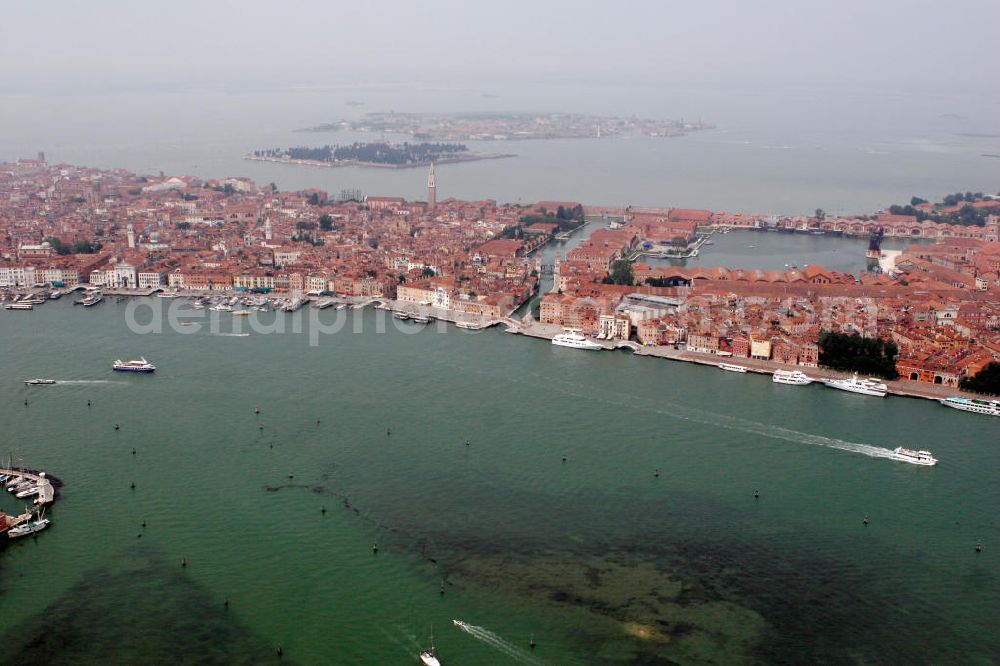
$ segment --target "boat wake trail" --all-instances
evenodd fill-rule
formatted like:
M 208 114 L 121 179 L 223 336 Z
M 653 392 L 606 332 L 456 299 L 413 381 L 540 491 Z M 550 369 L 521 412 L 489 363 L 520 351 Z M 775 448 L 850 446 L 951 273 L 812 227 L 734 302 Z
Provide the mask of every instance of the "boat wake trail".
M 482 627 L 459 621 L 456 626 L 466 633 L 494 648 L 519 663 L 540 665 L 544 663 L 525 650 L 502 638 L 496 634 Z
M 229 333 L 221 332 L 219 333 L 213 333 L 213 335 L 224 337 L 249 337 L 250 333 Z
M 123 385 L 128 384 L 128 382 L 111 380 L 56 380 L 57 384 L 78 385 Z
M 583 391 L 579 384 L 528 371 L 515 377 L 503 377 L 514 383 L 523 384 L 525 375 L 535 377 L 549 391 L 556 391 L 564 395 L 584 401 L 596 400 L 622 409 L 653 413 L 680 420 L 797 443 L 826 447 L 876 458 L 895 460 L 899 458 L 891 449 L 814 434 L 686 406 L 681 404 L 661 400 L 653 401 L 640 396 L 630 396 L 617 398 L 612 395 Z

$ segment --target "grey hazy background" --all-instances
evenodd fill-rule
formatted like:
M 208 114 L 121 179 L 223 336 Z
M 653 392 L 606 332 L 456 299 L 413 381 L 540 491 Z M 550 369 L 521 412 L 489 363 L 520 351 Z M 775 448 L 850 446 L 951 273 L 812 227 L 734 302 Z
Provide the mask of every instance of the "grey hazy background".
M 355 168 L 319 169 L 243 161 L 242 155 L 257 148 L 349 142 L 377 137 L 344 133 L 302 134 L 292 130 L 375 111 L 434 112 L 488 111 L 577 112 L 669 119 L 703 119 L 718 128 L 679 138 L 583 139 L 552 141 L 467 142 L 472 150 L 515 152 L 518 158 L 439 167 L 439 196 L 523 202 L 566 198 L 592 204 L 672 205 L 780 213 L 867 212 L 917 196 L 938 197 L 951 191 L 1000 191 L 1000 55 L 995 34 L 1000 23 L 1000 0 L 930 0 L 554 2 L 513 0 L 492 3 L 446 0 L 379 2 L 262 1 L 80 2 L 6 2 L 0 12 L 0 162 L 45 151 L 48 161 L 213 178 L 241 175 L 285 188 L 320 187 L 332 193 L 355 186 L 367 194 L 424 197 L 424 172 Z
M 57 90 L 228 83 L 233 85 L 419 79 L 501 82 L 556 80 L 603 83 L 626 80 L 660 84 L 859 86 L 938 89 L 996 87 L 1000 76 L 1000 60 L 995 49 L 1000 3 L 995 0 L 759 0 L 748 2 L 733 0 L 603 2 L 510 0 L 488 3 L 459 0 L 332 2 L 293 0 L 232 0 L 151 2 L 62 0 L 53 2 L 6 2 L 0 24 L 0 83 L 4 90 Z

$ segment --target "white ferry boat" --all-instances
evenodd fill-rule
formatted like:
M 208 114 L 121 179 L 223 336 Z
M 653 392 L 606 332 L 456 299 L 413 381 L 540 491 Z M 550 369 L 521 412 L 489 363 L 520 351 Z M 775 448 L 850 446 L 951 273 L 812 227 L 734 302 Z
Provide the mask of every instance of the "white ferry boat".
M 144 358 L 140 356 L 140 359 L 127 361 L 117 360 L 113 363 L 113 370 L 117 371 L 126 372 L 153 373 L 156 369 L 155 365 L 150 363 Z
M 897 447 L 893 452 L 893 459 L 900 461 L 918 465 L 931 466 L 938 464 L 938 460 L 934 458 L 931 452 L 924 450 L 915 451 L 901 447 Z
M 729 363 L 720 363 L 716 366 L 721 369 L 732 372 L 745 373 L 747 372 L 747 368 L 743 366 L 738 365 Z
M 564 333 L 556 335 L 551 342 L 553 345 L 586 350 L 600 350 L 604 349 L 601 345 L 585 337 L 578 332 L 567 329 Z
M 809 377 L 800 371 L 796 370 L 792 371 L 782 370 L 776 370 L 772 376 L 772 381 L 776 383 L 800 386 L 812 383 L 813 379 Z
M 3 305 L 6 310 L 33 310 L 34 306 L 29 303 L 16 302 Z
M 889 389 L 885 384 L 873 379 L 859 379 L 856 372 L 851 378 L 843 379 L 830 379 L 824 380 L 824 384 L 829 387 L 851 392 L 879 397 L 884 397 Z
M 96 292 L 85 296 L 80 300 L 75 301 L 73 305 L 82 305 L 85 307 L 90 307 L 98 304 L 103 301 L 103 294 Z
M 479 324 L 473 323 L 460 321 L 456 321 L 455 324 L 457 328 L 469 330 L 478 330 L 484 327 Z
M 1000 400 L 980 400 L 954 396 L 939 400 L 940 404 L 959 410 L 995 416 L 1000 416 Z

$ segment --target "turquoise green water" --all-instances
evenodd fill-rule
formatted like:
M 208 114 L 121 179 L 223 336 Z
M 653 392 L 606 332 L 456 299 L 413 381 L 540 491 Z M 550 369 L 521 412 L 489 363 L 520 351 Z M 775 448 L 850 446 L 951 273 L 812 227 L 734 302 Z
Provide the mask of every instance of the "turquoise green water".
M 471 333 L 434 325 L 419 329 L 371 311 L 321 312 L 324 322 L 346 317 L 344 329 L 310 347 L 306 311 L 301 332 L 228 338 L 206 332 L 136 335 L 127 328 L 124 302 L 83 310 L 63 299 L 29 312 L 0 313 L 0 450 L 63 479 L 62 497 L 49 512 L 54 526 L 36 539 L 9 544 L 0 556 L 0 663 L 276 663 L 279 645 L 287 663 L 413 664 L 431 629 L 444 664 L 741 663 L 992 663 L 1000 650 L 994 612 L 1000 602 L 997 466 L 997 419 L 953 412 L 928 401 L 867 398 L 816 387 L 775 386 L 766 378 L 616 353 L 589 354 L 494 331 Z M 899 444 L 931 449 L 943 462 L 935 469 L 918 468 L 876 457 Z M 141 354 L 159 366 L 154 376 L 117 375 L 110 361 Z M 66 380 L 50 387 L 24 387 L 21 380 L 38 376 Z M 470 634 L 450 625 L 454 617 L 477 626 Z M 14 511 L 18 504 L 4 493 L 0 509 Z

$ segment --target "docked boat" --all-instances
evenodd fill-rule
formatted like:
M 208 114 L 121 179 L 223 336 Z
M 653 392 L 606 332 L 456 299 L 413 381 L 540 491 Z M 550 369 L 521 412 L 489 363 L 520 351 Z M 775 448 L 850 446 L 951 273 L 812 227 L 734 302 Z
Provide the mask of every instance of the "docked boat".
M 103 301 L 103 295 L 100 293 L 95 293 L 88 295 L 81 299 L 74 302 L 74 305 L 81 305 L 85 307 L 91 307 L 98 304 Z
M 37 485 L 32 485 L 16 493 L 16 498 L 21 499 L 25 499 L 36 495 L 40 492 L 41 488 Z
M 233 316 L 250 316 L 251 312 L 248 310 L 239 310 L 233 312 Z
M 156 370 L 156 366 L 146 361 L 145 357 L 140 357 L 140 359 L 127 361 L 117 360 L 113 363 L 113 370 L 123 372 L 128 372 L 151 373 Z
M 931 452 L 924 450 L 912 450 L 901 447 L 897 447 L 893 452 L 893 459 L 899 461 L 917 465 L 932 466 L 938 464 L 938 460 L 934 458 Z
M 48 298 L 51 300 L 57 300 L 62 297 L 63 293 L 59 290 L 54 290 L 49 294 Z
M 859 379 L 856 372 L 851 378 L 843 379 L 830 379 L 824 380 L 824 384 L 829 387 L 851 392 L 879 397 L 883 397 L 887 394 L 888 388 L 885 384 L 871 378 Z
M 479 324 L 467 322 L 458 321 L 454 323 L 457 328 L 468 330 L 478 330 L 483 327 Z
M 35 521 L 30 521 L 17 526 L 8 530 L 8 534 L 9 538 L 15 538 L 33 535 L 48 527 L 50 522 L 47 518 Z
M 218 312 L 233 312 L 233 307 L 225 303 L 220 303 L 210 308 L 210 310 Z
M 23 384 L 30 385 L 48 385 L 57 384 L 56 380 L 51 379 L 39 378 L 34 378 L 36 379 L 25 380 Z
M 15 302 L 3 305 L 6 310 L 33 310 L 34 306 L 31 303 Z
M 157 298 L 175 298 L 179 296 L 178 292 L 174 291 L 162 291 L 157 294 Z
M 551 342 L 553 345 L 586 350 L 603 350 L 603 346 L 587 338 L 576 331 L 567 329 L 564 333 L 556 335 Z
M 796 370 L 792 371 L 782 370 L 776 370 L 772 376 L 772 381 L 776 383 L 792 385 L 808 385 L 814 380 L 800 371 Z
M 417 323 L 425 324 L 429 324 L 431 322 L 431 318 L 427 316 L 421 315 L 412 316 L 412 320 Z
M 716 366 L 723 370 L 740 373 L 746 373 L 748 369 L 744 366 L 741 366 L 736 364 L 726 363 L 720 363 Z
M 402 321 L 406 321 L 410 319 L 410 315 L 406 313 L 402 312 L 394 312 L 393 315 L 395 319 Z
M 23 476 L 18 475 L 12 478 L 7 479 L 4 483 L 5 483 L 5 489 L 9 491 L 15 488 L 25 480 Z
M 982 400 L 955 396 L 939 400 L 940 404 L 959 410 L 994 416 L 1000 416 L 1000 400 Z

